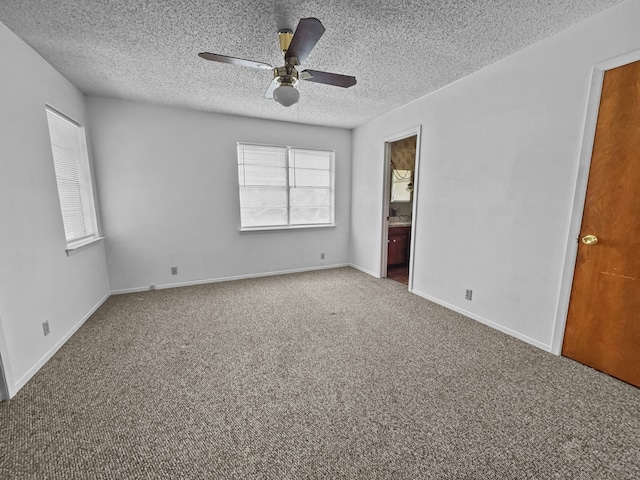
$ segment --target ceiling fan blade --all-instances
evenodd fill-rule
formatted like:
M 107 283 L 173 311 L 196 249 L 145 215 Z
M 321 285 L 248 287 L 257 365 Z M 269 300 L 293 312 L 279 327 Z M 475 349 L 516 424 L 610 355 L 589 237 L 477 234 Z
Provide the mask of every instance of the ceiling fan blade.
M 304 80 L 319 83 L 347 88 L 356 84 L 356 77 L 332 73 L 314 70 L 305 70 L 300 73 L 300 78 Z
M 302 18 L 299 22 L 285 56 L 287 60 L 292 57 L 296 57 L 299 63 L 303 62 L 307 57 L 318 41 L 324 33 L 325 29 L 320 21 L 316 18 Z
M 206 52 L 202 52 L 197 55 L 202 58 L 207 60 L 236 65 L 245 67 L 261 69 L 266 69 L 271 70 L 274 68 L 270 65 L 265 63 L 233 57 L 217 54 Z
M 273 99 L 273 94 L 274 90 L 278 87 L 280 82 L 279 83 L 278 78 L 274 78 L 272 82 L 271 82 L 264 95 L 264 98 L 269 99 Z

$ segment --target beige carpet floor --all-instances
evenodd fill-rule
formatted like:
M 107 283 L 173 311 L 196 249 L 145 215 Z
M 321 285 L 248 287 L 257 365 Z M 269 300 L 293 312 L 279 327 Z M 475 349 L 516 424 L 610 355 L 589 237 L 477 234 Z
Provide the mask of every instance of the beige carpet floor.
M 640 390 L 570 360 L 547 353 L 416 296 L 396 281 L 376 279 L 350 268 L 321 271 L 112 296 L 11 401 L 0 404 L 0 479 L 583 479 L 640 479 Z

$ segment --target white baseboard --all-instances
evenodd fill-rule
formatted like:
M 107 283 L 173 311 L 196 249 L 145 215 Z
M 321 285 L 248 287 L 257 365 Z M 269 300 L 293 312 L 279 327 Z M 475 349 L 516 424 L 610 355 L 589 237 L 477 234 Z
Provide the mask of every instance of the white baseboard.
M 381 278 L 379 273 L 374 272 L 357 265 L 353 264 L 350 264 L 351 267 L 376 278 Z
M 140 287 L 125 289 L 115 290 L 105 296 L 71 329 L 31 368 L 19 379 L 12 385 L 8 385 L 10 398 L 13 398 L 17 393 L 70 338 L 107 299 L 113 294 L 121 294 L 148 291 L 150 287 Z M 349 266 L 379 279 L 377 274 L 356 265 L 344 263 L 330 265 L 243 275 L 224 277 L 161 285 L 157 285 L 155 289 L 163 289 L 229 281 L 305 272 L 319 270 L 339 268 Z M 548 352 L 552 352 L 552 347 L 529 337 L 509 328 L 419 291 L 413 289 L 412 293 L 470 318 Z
M 463 315 L 504 333 L 530 344 L 547 352 L 551 353 L 552 349 L 551 345 L 545 344 L 529 337 L 509 328 L 468 311 L 421 292 L 414 289 L 412 293 Z
M 338 268 L 352 266 L 344 262 L 343 264 L 336 264 L 279 271 L 265 272 L 260 273 L 214 278 L 175 283 L 158 285 L 155 285 L 155 289 L 164 289 L 215 283 L 238 280 L 271 276 L 305 272 L 312 271 Z M 138 287 L 123 289 L 113 290 L 111 294 L 123 294 L 141 292 L 150 290 L 149 286 Z
M 112 294 L 108 293 L 76 324 L 47 352 L 46 352 L 44 356 L 19 379 L 15 382 L 13 386 L 9 385 L 9 394 L 12 399 L 18 392 L 46 363 L 71 337 Z

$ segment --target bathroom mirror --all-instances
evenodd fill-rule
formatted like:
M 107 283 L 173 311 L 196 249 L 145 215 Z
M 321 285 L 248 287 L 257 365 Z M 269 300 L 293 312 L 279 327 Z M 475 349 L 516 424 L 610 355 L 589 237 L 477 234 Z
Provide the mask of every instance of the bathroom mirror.
M 412 170 L 406 170 L 392 169 L 391 196 L 391 203 L 407 203 L 411 202 L 411 197 L 413 188 L 412 178 L 413 174 Z

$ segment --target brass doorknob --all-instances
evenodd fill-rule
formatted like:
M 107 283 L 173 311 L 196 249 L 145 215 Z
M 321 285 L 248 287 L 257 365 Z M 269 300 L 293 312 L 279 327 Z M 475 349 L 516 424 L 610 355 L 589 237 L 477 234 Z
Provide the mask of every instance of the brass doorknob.
M 597 243 L 598 243 L 598 238 L 594 235 L 590 235 L 592 234 L 584 236 L 581 240 L 584 245 L 593 245 Z

